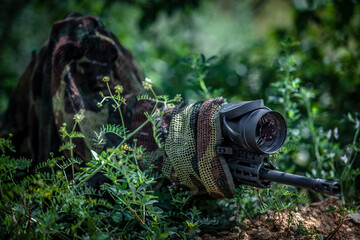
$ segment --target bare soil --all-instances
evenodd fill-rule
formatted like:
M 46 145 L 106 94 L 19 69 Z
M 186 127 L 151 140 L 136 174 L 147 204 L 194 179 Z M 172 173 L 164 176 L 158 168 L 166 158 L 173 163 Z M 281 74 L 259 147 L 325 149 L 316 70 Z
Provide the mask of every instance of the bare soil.
M 256 239 L 277 240 L 284 239 L 298 239 L 355 240 L 360 240 L 360 214 L 358 213 L 345 214 L 343 216 L 338 212 L 334 212 L 330 213 L 325 211 L 327 210 L 330 204 L 336 208 L 342 205 L 338 198 L 330 197 L 324 201 L 313 203 L 311 205 L 300 207 L 300 210 L 295 213 L 289 214 L 289 211 L 283 211 L 280 216 L 280 221 L 277 213 L 271 212 L 260 216 L 256 219 L 250 220 L 245 220 L 239 227 L 238 233 L 235 233 L 236 229 L 229 233 L 223 233 L 223 237 L 216 237 L 206 234 L 203 236 L 196 239 L 198 240 L 229 239 L 241 239 L 245 240 Z M 289 220 L 291 219 L 291 215 L 293 218 L 289 225 Z

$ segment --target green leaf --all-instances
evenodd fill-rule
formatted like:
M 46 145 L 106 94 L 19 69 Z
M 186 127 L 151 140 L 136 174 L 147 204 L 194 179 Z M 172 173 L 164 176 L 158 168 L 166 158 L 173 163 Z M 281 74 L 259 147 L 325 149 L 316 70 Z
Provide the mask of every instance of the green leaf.
M 99 158 L 97 153 L 93 150 L 91 150 L 91 153 L 94 159 L 97 159 L 95 160 L 99 161 Z
M 123 220 L 123 216 L 120 212 L 116 212 L 113 216 L 112 214 L 112 219 L 117 223 L 121 222 L 122 218 Z
M 82 133 L 78 132 L 73 132 L 69 134 L 69 137 L 74 138 L 85 138 L 85 137 Z
M 197 226 L 198 224 L 198 222 L 195 222 L 193 223 L 186 220 L 186 223 L 189 228 L 193 228 Z
M 105 134 L 111 133 L 116 135 L 120 137 L 121 138 L 125 138 L 127 133 L 129 132 L 127 129 L 122 126 L 116 125 L 117 124 L 110 125 L 112 124 L 108 124 L 101 127 L 99 134 L 95 134 L 97 135 L 97 142 L 106 142 L 101 138 L 103 138 Z
M 59 147 L 59 152 L 65 150 L 70 150 L 75 148 L 76 147 L 73 143 L 67 142 L 63 144 Z
M 350 114 L 349 112 L 347 116 L 349 121 L 355 123 L 355 120 L 351 114 L 351 112 Z
M 158 200 L 153 199 L 151 200 L 150 200 L 144 203 L 144 205 L 150 205 L 158 202 Z
M 209 64 L 210 64 L 219 58 L 217 56 L 213 56 L 211 57 L 207 60 L 208 65 Z
M 287 39 L 283 39 L 281 42 L 281 45 L 285 47 L 291 47 L 299 45 L 299 42 L 297 41 L 295 41 L 290 38 L 285 38 Z
M 97 233 L 90 238 L 93 240 L 103 240 L 110 239 L 110 237 L 108 233 L 100 232 L 98 233 Z
M 164 233 L 163 233 L 159 235 L 159 238 L 162 239 L 166 239 L 168 236 L 168 234 Z
M 200 61 L 201 65 L 205 63 L 205 58 L 204 54 L 200 54 L 201 63 Z
M 143 184 L 139 187 L 138 187 L 137 191 L 140 191 L 148 187 L 150 185 L 148 184 Z
M 126 210 L 123 211 L 124 219 L 126 221 L 128 221 L 132 219 L 133 217 L 133 216 L 130 211 Z
M 324 210 L 329 213 L 333 213 L 336 209 L 331 205 L 330 206 L 329 204 L 328 209 Z
M 96 231 L 96 227 L 95 226 L 94 221 L 91 217 L 87 217 L 87 230 L 90 236 L 93 236 L 94 235 Z
M 138 101 L 143 100 L 147 100 L 156 101 L 156 99 L 151 97 L 147 94 L 145 94 L 137 96 L 137 99 Z

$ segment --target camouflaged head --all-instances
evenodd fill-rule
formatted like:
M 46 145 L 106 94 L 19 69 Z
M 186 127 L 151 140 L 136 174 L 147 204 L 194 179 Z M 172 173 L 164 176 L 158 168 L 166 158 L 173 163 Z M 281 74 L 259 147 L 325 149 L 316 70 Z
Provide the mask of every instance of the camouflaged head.
M 57 132 L 64 122 L 70 127 L 73 125 L 73 115 L 84 109 L 85 119 L 79 127 L 81 132 L 89 139 L 93 139 L 94 129 L 99 129 L 105 123 L 119 123 L 118 116 L 114 116 L 111 106 L 97 107 L 97 102 L 101 101 L 100 91 L 107 95 L 107 88 L 102 78 L 108 75 L 112 80 L 110 84 L 111 89 L 116 85 L 122 85 L 124 89 L 124 96 L 129 96 L 140 92 L 144 89 L 141 84 L 141 74 L 130 52 L 125 49 L 111 32 L 107 31 L 97 17 L 84 17 L 78 14 L 70 14 L 66 19 L 54 23 L 48 42 L 33 59 L 20 79 L 17 87 L 10 101 L 11 103 L 5 117 L 5 122 L 11 122 L 11 126 L 7 125 L 4 129 L 14 133 L 14 141 L 20 152 L 40 162 L 46 160 L 50 152 L 57 152 L 61 141 Z M 89 148 L 93 147 L 88 140 L 76 139 L 75 153 L 83 159 L 89 159 Z
M 69 18 L 65 20 L 54 24 L 53 30 L 51 36 L 54 53 L 52 59 L 51 76 L 51 91 L 53 103 L 53 111 L 57 128 L 60 128 L 64 122 L 69 126 L 73 126 L 73 116 L 83 108 L 85 118 L 79 125 L 79 130 L 85 135 L 85 139 L 77 139 L 75 153 L 85 160 L 91 159 L 89 149 L 101 151 L 103 147 L 95 144 L 91 141 L 95 138 L 94 131 L 98 131 L 102 125 L 120 123 L 119 115 L 114 111 L 110 104 L 105 104 L 101 109 L 96 104 L 101 101 L 100 91 L 107 96 L 109 94 L 106 84 L 102 80 L 105 76 L 109 76 L 111 80 L 109 84 L 112 91 L 117 84 L 123 86 L 125 96 L 131 94 L 138 93 L 143 90 L 138 69 L 135 64 L 130 53 L 124 49 L 112 34 L 106 30 L 97 18 L 91 17 Z M 108 146 L 112 144 L 111 139 L 107 139 Z

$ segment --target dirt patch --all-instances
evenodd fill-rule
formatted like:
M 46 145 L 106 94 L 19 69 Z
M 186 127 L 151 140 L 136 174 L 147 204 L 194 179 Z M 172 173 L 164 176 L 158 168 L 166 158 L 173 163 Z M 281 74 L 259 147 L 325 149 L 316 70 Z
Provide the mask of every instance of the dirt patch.
M 216 237 L 206 234 L 196 240 L 229 239 L 242 239 L 246 240 L 255 239 L 278 240 L 283 239 L 303 239 L 352 240 L 360 239 L 360 213 L 355 213 L 342 217 L 339 212 L 328 213 L 326 210 L 331 205 L 336 208 L 341 206 L 341 202 L 335 197 L 331 197 L 326 200 L 321 202 L 317 202 L 301 208 L 298 212 L 289 214 L 289 211 L 283 211 L 280 216 L 280 221 L 278 214 L 273 212 L 268 212 L 268 214 L 261 215 L 258 219 L 246 220 L 240 225 L 241 233 L 234 233 L 234 231 L 222 237 Z

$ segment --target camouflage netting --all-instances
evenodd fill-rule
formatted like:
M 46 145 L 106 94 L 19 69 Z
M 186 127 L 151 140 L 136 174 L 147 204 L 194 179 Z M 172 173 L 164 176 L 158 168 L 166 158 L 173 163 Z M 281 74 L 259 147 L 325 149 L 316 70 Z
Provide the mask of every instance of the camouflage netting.
M 81 110 L 84 110 L 85 119 L 76 128 L 86 136 L 85 140 L 76 138 L 75 155 L 86 161 L 91 160 L 90 149 L 98 151 L 104 150 L 93 143 L 94 134 L 103 124 L 120 124 L 119 113 L 113 111 L 111 104 L 105 104 L 101 109 L 96 106 L 101 99 L 99 92 L 110 95 L 102 78 L 110 75 L 110 88 L 114 89 L 115 85 L 122 85 L 127 103 L 122 110 L 126 127 L 130 130 L 135 129 L 147 119 L 143 112 L 151 112 L 154 107 L 154 102 L 136 99 L 136 95 L 143 91 L 140 72 L 130 52 L 123 48 L 111 32 L 106 30 L 96 17 L 84 17 L 73 14 L 54 24 L 49 41 L 33 59 L 22 76 L 11 100 L 11 104 L 5 116 L 0 135 L 4 136 L 10 132 L 14 133 L 14 143 L 20 154 L 34 159 L 36 163 L 44 161 L 48 158 L 50 152 L 57 152 L 61 143 L 59 129 L 65 122 L 70 130 L 74 123 L 73 116 Z M 158 148 L 153 136 L 150 122 L 134 136 L 148 153 L 148 161 L 143 163 L 142 168 L 152 164 L 174 183 L 188 188 L 192 194 L 200 195 L 209 194 L 215 198 L 230 197 L 234 192 L 233 180 L 225 160 L 216 155 L 215 146 L 221 143 L 221 131 L 218 112 L 224 101 L 221 97 L 189 105 L 181 104 L 172 109 L 163 109 L 165 113 L 161 120 L 161 132 L 165 144 L 165 148 Z M 106 147 L 116 146 L 119 140 L 108 135 Z
M 184 185 L 191 189 L 192 193 L 197 194 L 202 194 L 209 193 L 212 197 L 217 198 L 227 197 L 233 194 L 234 187 L 232 177 L 225 162 L 220 160 L 216 153 L 216 146 L 221 143 L 221 128 L 218 113 L 221 106 L 224 102 L 222 98 L 218 98 L 209 100 L 203 103 L 199 102 L 185 107 L 171 119 L 169 131 L 169 135 L 165 143 L 165 150 L 178 178 L 180 184 Z
M 222 142 L 219 114 L 220 107 L 224 104 L 223 98 L 217 98 L 193 104 L 187 105 L 183 103 L 178 105 L 172 109 L 166 109 L 165 114 L 162 120 L 162 130 L 165 141 L 165 148 L 158 148 L 152 136 L 152 128 L 149 123 L 135 135 L 139 144 L 145 147 L 149 154 L 146 162 L 141 163 L 144 169 L 151 164 L 155 165 L 157 169 L 173 182 L 190 190 L 191 194 L 198 195 L 210 194 L 214 198 L 218 198 L 229 197 L 233 195 L 235 190 L 231 173 L 225 160 L 216 154 L 216 146 Z M 132 128 L 134 129 L 141 125 L 146 119 L 144 111 L 151 112 L 153 105 L 150 101 L 138 101 L 138 106 L 133 109 L 133 121 Z

